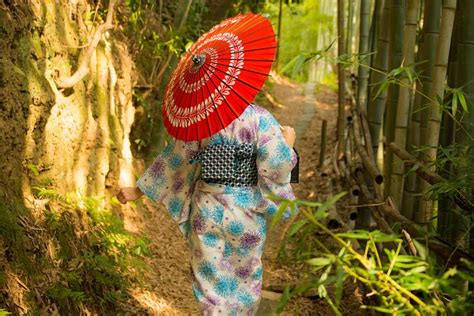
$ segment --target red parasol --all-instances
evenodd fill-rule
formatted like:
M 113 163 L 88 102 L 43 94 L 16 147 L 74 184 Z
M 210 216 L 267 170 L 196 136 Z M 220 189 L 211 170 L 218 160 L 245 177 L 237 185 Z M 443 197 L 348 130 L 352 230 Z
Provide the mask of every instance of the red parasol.
M 248 105 L 252 102 L 264 83 L 274 60 L 276 45 L 274 32 L 271 23 L 261 15 L 251 14 L 243 14 L 225 20 L 200 37 L 180 61 L 172 75 L 164 96 L 162 111 L 165 125 L 169 133 L 176 138 L 186 141 L 200 140 L 209 137 L 227 126 L 243 112 Z

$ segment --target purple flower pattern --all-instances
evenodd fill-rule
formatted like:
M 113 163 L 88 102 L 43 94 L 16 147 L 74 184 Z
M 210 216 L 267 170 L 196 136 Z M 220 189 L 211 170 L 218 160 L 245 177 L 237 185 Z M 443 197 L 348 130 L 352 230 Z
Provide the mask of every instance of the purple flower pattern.
M 241 244 L 241 247 L 245 249 L 252 249 L 256 247 L 259 243 L 261 239 L 257 233 L 251 232 L 250 233 L 246 233 L 242 236 L 240 240 Z
M 254 143 L 257 149 L 257 165 L 259 173 L 258 186 L 245 188 L 206 184 L 199 180 L 197 164 L 192 164 L 188 162 L 201 148 L 198 142 L 185 143 L 180 141 L 172 142 L 147 170 L 137 182 L 137 186 L 153 201 L 160 202 L 167 206 L 189 243 L 192 255 L 192 266 L 195 294 L 204 315 L 216 315 L 220 310 L 222 315 L 255 315 L 259 305 L 262 283 L 262 268 L 261 257 L 266 235 L 264 212 L 278 209 L 278 204 L 266 198 L 269 193 L 290 199 L 294 197 L 289 181 L 289 175 L 295 163 L 295 154 L 285 143 L 278 123 L 267 110 L 254 105 L 247 108 L 240 118 L 211 138 L 211 142 L 236 144 L 245 143 Z M 208 262 L 210 267 L 215 267 L 215 278 L 203 273 L 203 262 Z M 213 210 L 217 207 L 222 211 L 217 221 L 211 216 L 204 216 L 206 210 Z M 243 230 L 236 235 L 236 231 L 227 229 L 232 222 L 240 222 Z M 289 153 L 284 155 L 278 152 Z

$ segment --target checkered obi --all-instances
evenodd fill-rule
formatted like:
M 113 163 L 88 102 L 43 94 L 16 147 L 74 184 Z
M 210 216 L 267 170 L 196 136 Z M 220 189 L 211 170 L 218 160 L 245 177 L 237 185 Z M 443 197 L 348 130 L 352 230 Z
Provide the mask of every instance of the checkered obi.
M 256 160 L 256 150 L 253 144 L 246 143 L 239 145 L 210 145 L 199 152 L 191 159 L 190 163 L 201 163 L 202 168 L 201 179 L 207 183 L 212 183 L 238 187 L 252 186 L 257 184 L 258 174 Z

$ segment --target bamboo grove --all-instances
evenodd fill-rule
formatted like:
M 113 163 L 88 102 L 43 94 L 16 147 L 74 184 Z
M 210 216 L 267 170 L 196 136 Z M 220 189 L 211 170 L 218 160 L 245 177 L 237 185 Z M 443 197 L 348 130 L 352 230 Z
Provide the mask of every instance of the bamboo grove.
M 472 249 L 472 222 L 474 183 L 474 1 L 466 0 L 372 0 L 350 1 L 338 0 L 338 69 L 339 91 L 338 150 L 334 165 L 358 197 L 360 205 L 375 205 L 375 207 L 359 209 L 358 228 L 369 228 L 371 217 L 381 229 L 392 233 L 395 223 L 417 237 L 430 236 L 428 243 L 433 250 L 445 258 L 469 257 Z M 348 114 L 346 99 L 351 105 Z

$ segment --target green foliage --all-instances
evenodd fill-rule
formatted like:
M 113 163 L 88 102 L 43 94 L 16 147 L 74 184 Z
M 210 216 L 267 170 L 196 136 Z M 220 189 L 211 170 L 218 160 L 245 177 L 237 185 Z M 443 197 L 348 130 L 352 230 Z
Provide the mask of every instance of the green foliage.
M 161 101 L 165 85 L 173 68 L 180 57 L 201 34 L 210 28 L 213 22 L 206 18 L 208 12 L 206 1 L 202 0 L 192 1 L 188 14 L 185 14 L 188 1 L 162 1 L 158 2 L 153 0 L 127 0 L 125 3 L 129 13 L 122 17 L 129 43 L 128 47 L 132 54 L 135 66 L 139 75 L 137 84 L 134 88 L 133 95 L 135 107 L 140 108 L 142 115 L 132 130 L 133 149 L 135 155 L 140 154 L 145 156 L 151 155 L 162 147 L 165 133 L 161 119 Z
M 48 297 L 56 301 L 66 301 L 70 300 L 77 304 L 82 302 L 85 298 L 85 294 L 82 292 L 78 291 L 74 291 L 60 284 L 58 284 L 48 290 L 47 293 Z
M 279 72 L 299 81 L 307 81 L 308 77 L 308 69 L 301 66 L 313 52 L 317 51 L 318 38 L 325 33 L 333 34 L 333 16 L 328 15 L 321 13 L 319 0 L 309 0 L 301 3 L 291 3 L 283 5 L 282 25 L 280 46 L 279 53 L 279 63 L 282 65 L 287 65 L 291 62 L 299 67 L 294 68 L 286 67 Z M 279 1 L 267 1 L 262 11 L 268 15 L 273 24 L 277 33 L 279 5 Z
M 404 249 L 404 240 L 399 236 L 376 231 L 357 230 L 336 234 L 321 224 L 320 220 L 328 215 L 326 210 L 337 202 L 343 194 L 338 194 L 324 203 L 307 202 L 299 200 L 292 201 L 281 199 L 288 207 L 299 208 L 304 218 L 296 222 L 289 230 L 290 238 L 304 238 L 305 244 L 298 244 L 298 248 L 304 247 L 306 256 L 297 256 L 297 259 L 305 261 L 310 269 L 309 277 L 297 288 L 286 290 L 280 302 L 279 311 L 281 311 L 290 299 L 311 289 L 317 289 L 320 297 L 325 299 L 336 315 L 342 315 L 339 307 L 342 298 L 343 288 L 348 281 L 356 281 L 363 284 L 369 294 L 365 297 L 370 303 L 361 307 L 383 313 L 395 315 L 439 315 L 469 313 L 474 310 L 474 293 L 462 284 L 474 279 L 474 264 L 464 260 L 464 268 L 446 268 L 438 263 L 421 242 L 414 240 L 418 255 L 406 255 Z M 316 238 L 310 239 L 317 229 L 325 233 L 324 242 Z M 358 250 L 355 241 L 364 241 L 365 248 Z M 297 253 L 301 253 L 301 249 L 296 249 Z
M 51 188 L 35 187 L 37 199 L 49 200 L 45 207 L 43 220 L 33 223 L 27 209 L 20 206 L 0 205 L 0 235 L 9 249 L 10 257 L 8 264 L 15 270 L 27 275 L 29 280 L 35 280 L 41 284 L 39 291 L 45 292 L 50 301 L 55 303 L 61 314 L 67 314 L 77 309 L 79 304 L 85 304 L 97 310 L 113 311 L 118 301 L 124 301 L 128 299 L 127 287 L 131 281 L 140 282 L 140 275 L 146 267 L 141 257 L 149 254 L 148 241 L 125 230 L 121 219 L 105 206 L 107 202 L 105 198 L 85 196 L 75 193 L 63 195 Z
M 292 78 L 296 78 L 302 70 L 304 65 L 310 61 L 317 60 L 321 59 L 328 54 L 328 52 L 334 43 L 334 40 L 330 45 L 323 50 L 318 51 L 299 54 L 289 61 L 284 67 L 280 69 L 280 73 L 284 73 L 288 74 L 290 73 Z M 291 69 L 291 74 L 290 71 Z
M 286 65 L 282 70 L 296 72 L 313 59 L 327 59 L 344 66 L 345 68 L 362 66 L 372 71 L 383 75 L 384 79 L 372 85 L 371 98 L 376 99 L 392 85 L 396 85 L 410 89 L 421 96 L 425 105 L 411 113 L 413 115 L 420 111 L 428 109 L 432 104 L 436 104 L 441 112 L 445 114 L 455 123 L 456 137 L 467 139 L 462 144 L 456 143 L 446 146 L 438 146 L 438 157 L 433 163 L 439 171 L 446 179 L 431 186 L 428 191 L 423 193 L 433 200 L 437 200 L 441 193 L 452 200 L 456 194 L 461 194 L 469 200 L 473 198 L 471 191 L 474 186 L 474 161 L 471 157 L 474 150 L 474 138 L 462 124 L 463 119 L 470 110 L 470 105 L 464 89 L 469 83 L 457 88 L 445 87 L 445 98 L 434 100 L 415 87 L 421 84 L 422 73 L 414 71 L 423 62 L 401 66 L 393 69 L 386 73 L 361 62 L 373 53 L 360 55 L 356 54 L 346 54 L 333 58 L 328 49 L 312 53 L 301 53 Z M 415 151 L 423 152 L 430 148 L 419 146 Z M 406 173 L 414 172 L 419 167 L 415 166 Z M 427 167 L 431 168 L 432 164 L 427 163 Z
M 457 144 L 453 144 L 445 147 L 441 146 L 438 147 L 438 156 L 435 163 L 438 170 L 443 170 L 443 173 L 447 175 L 447 180 L 435 184 L 431 187 L 429 192 L 432 196 L 436 196 L 440 194 L 446 194 L 452 199 L 456 193 L 462 192 L 468 196 L 469 189 L 474 188 L 474 162 L 468 153 L 474 151 L 474 143 L 470 146 L 466 146 Z M 457 171 L 463 171 L 461 172 L 449 172 L 451 167 Z
M 10 313 L 6 310 L 2 308 L 0 308 L 0 316 L 12 315 L 10 314 L 12 313 Z
M 468 103 L 467 103 L 465 94 L 462 88 L 451 88 L 447 86 L 445 89 L 445 94 L 447 98 L 448 102 L 445 103 L 444 106 L 451 106 L 451 112 L 453 116 L 457 115 L 458 111 L 458 105 L 461 105 L 461 107 L 464 113 L 463 114 L 468 112 Z

